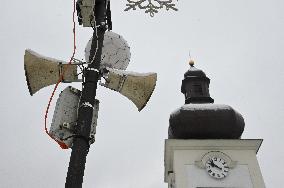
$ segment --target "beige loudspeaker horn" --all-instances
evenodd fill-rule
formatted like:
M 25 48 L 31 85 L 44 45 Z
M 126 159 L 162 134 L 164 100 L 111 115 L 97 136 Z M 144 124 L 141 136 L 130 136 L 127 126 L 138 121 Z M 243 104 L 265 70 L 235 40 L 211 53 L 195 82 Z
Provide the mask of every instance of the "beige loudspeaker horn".
M 78 81 L 77 70 L 77 66 L 68 66 L 67 63 L 59 60 L 46 57 L 43 56 L 31 50 L 25 50 L 24 62 L 24 66 L 27 84 L 29 89 L 30 95 L 32 95 L 41 89 L 47 86 L 57 83 L 61 74 L 64 72 L 63 78 L 63 82 L 71 82 Z
M 138 110 L 139 111 L 140 111 L 144 108 L 151 96 L 155 88 L 156 83 L 157 79 L 157 74 L 155 73 L 144 73 L 146 74 L 140 73 L 132 72 L 107 68 L 106 67 L 104 76 L 105 80 L 105 83 L 100 83 L 100 85 L 118 92 L 125 96 L 129 99 L 137 106 Z

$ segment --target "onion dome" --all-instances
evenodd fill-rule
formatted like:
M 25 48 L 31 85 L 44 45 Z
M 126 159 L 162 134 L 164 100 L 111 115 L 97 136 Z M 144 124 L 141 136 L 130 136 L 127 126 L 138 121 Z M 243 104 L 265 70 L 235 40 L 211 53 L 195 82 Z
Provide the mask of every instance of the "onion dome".
M 198 69 L 193 66 L 193 63 L 190 63 L 191 67 L 184 75 L 184 79 L 182 82 L 181 92 L 185 95 L 185 105 L 184 105 L 176 110 L 170 115 L 169 124 L 168 135 L 169 139 L 236 139 L 240 138 L 243 132 L 245 124 L 243 117 L 236 111 L 231 107 L 227 105 L 213 104 L 214 100 L 210 97 L 209 90 L 209 86 L 210 80 L 203 71 Z
M 169 139 L 236 139 L 240 138 L 243 131 L 245 123 L 243 117 L 236 111 L 231 107 L 227 105 L 207 104 L 186 104 L 181 107 L 172 113 L 170 117 L 170 123 L 168 135 Z

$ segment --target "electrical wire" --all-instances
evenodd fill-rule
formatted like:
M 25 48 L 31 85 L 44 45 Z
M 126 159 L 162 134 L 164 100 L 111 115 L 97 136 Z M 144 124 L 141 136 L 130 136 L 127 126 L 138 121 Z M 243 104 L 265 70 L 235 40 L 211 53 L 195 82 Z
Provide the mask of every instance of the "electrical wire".
M 73 0 L 73 14 L 72 18 L 73 24 L 73 52 L 71 57 L 67 65 L 66 69 L 64 69 L 59 77 L 59 78 L 57 82 L 49 99 L 48 104 L 46 108 L 45 117 L 44 116 L 45 131 L 47 135 L 48 135 L 59 144 L 62 149 L 68 149 L 68 146 L 62 142 L 61 142 L 56 139 L 48 132 L 47 127 L 47 121 L 49 109 L 54 95 L 56 90 L 57 89 L 59 84 L 62 82 L 64 75 L 65 71 L 70 67 L 70 63 L 71 64 L 76 52 L 76 32 L 75 17 L 76 5 L 75 0 Z

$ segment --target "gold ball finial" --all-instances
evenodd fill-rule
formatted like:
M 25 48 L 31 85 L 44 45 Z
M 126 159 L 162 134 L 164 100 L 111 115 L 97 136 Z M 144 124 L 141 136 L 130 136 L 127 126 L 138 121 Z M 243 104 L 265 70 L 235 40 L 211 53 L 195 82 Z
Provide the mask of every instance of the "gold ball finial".
M 195 62 L 191 59 L 189 60 L 189 64 L 192 68 L 193 67 Z

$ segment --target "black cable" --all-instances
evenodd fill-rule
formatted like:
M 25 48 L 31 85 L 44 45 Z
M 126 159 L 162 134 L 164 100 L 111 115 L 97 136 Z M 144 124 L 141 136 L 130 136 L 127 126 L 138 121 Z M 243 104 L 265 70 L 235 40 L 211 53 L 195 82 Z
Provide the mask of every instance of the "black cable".
M 76 8 L 78 19 L 79 26 L 80 25 L 82 25 L 82 17 L 80 5 L 82 5 L 82 0 L 78 0 L 76 3 Z
M 112 30 L 112 25 L 111 16 L 110 1 L 108 1 L 108 3 L 106 13 L 106 17 L 108 26 L 108 30 Z

